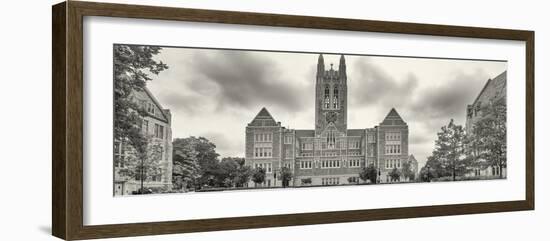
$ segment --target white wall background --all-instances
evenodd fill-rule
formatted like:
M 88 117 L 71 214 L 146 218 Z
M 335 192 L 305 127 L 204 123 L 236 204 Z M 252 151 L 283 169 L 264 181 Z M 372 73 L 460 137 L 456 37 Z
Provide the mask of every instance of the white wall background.
M 2 91 L 0 95 L 1 116 L 0 161 L 0 204 L 1 240 L 57 240 L 50 235 L 51 203 L 51 44 L 51 5 L 58 1 L 7 1 L 0 10 L 1 42 Z M 548 142 L 544 137 L 550 128 L 545 124 L 550 116 L 549 110 L 545 105 L 550 99 L 545 93 L 549 88 L 550 72 L 544 67 L 550 64 L 550 30 L 546 22 L 550 21 L 544 1 L 467 1 L 378 1 L 370 3 L 349 0 L 329 1 L 298 1 L 284 0 L 274 1 L 248 0 L 218 1 L 212 0 L 190 1 L 158 1 L 134 0 L 117 2 L 160 4 L 171 6 L 323 16 L 475 26 L 484 27 L 527 29 L 536 31 L 536 131 L 536 150 L 544 150 Z M 536 154 L 536 211 L 383 221 L 276 228 L 173 235 L 156 236 L 155 240 L 314 240 L 358 239 L 363 240 L 419 240 L 434 239 L 455 240 L 524 240 L 531 238 L 538 240 L 548 236 L 546 230 L 550 217 L 550 189 L 546 186 L 550 181 L 550 175 L 544 176 L 550 165 L 541 151 Z M 138 237 L 121 240 L 151 240 L 153 237 Z

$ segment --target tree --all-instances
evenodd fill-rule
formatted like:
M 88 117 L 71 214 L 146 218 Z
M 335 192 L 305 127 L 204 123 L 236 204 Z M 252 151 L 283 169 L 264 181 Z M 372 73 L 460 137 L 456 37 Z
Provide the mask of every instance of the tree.
M 419 176 L 421 181 L 425 182 L 429 182 L 434 178 L 442 177 L 443 176 L 447 176 L 446 170 L 442 167 L 440 160 L 439 153 L 434 150 L 432 153 L 432 155 L 427 158 L 427 161 L 425 165 L 421 168 Z
M 245 164 L 245 158 L 239 157 L 224 157 L 223 156 L 222 161 L 227 160 L 231 160 L 235 162 L 240 166 L 244 166 Z
M 394 181 L 398 181 L 400 180 L 401 172 L 400 173 L 399 169 L 395 168 L 388 174 L 390 176 L 390 180 L 393 182 Z
M 367 166 L 369 167 L 363 167 L 360 172 L 359 174 L 359 178 L 365 182 L 369 179 L 370 183 L 376 183 L 377 177 L 377 171 L 373 164 L 371 164 Z
M 435 143 L 435 149 L 433 155 L 434 157 L 438 157 L 437 161 L 441 163 L 441 168 L 445 169 L 445 173 L 449 173 L 453 181 L 456 181 L 456 176 L 460 176 L 465 174 L 469 165 L 469 160 L 471 159 L 466 158 L 465 151 L 465 138 L 466 140 L 465 132 L 462 126 L 454 124 L 454 120 L 452 118 L 448 125 L 442 127 L 440 132 L 437 133 L 438 138 Z
M 218 161 L 219 154 L 215 150 L 216 146 L 206 138 L 202 137 L 197 138 L 192 136 L 193 137 L 189 137 L 191 142 L 195 145 L 195 149 L 198 153 L 197 156 L 201 170 L 201 176 L 199 182 L 201 186 L 209 186 L 213 187 L 218 186 L 216 180 L 216 175 L 219 174 L 219 159 Z
M 401 173 L 404 178 L 408 178 L 409 181 L 413 181 L 415 178 L 415 173 L 412 171 L 411 164 L 409 161 L 405 161 L 402 165 L 401 169 Z
M 218 155 L 215 150 L 216 146 L 211 142 L 207 139 L 203 137 L 196 137 L 192 136 L 185 138 L 177 138 L 173 140 L 174 149 L 178 149 L 180 145 L 181 146 L 189 146 L 196 154 L 196 160 L 199 166 L 199 177 L 195 180 L 196 188 L 202 188 L 203 186 L 207 186 L 214 187 L 219 186 L 219 179 L 220 171 Z
M 225 157 L 216 165 L 212 164 L 208 173 L 212 175 L 213 179 L 215 180 L 213 185 L 217 187 L 243 187 L 249 181 L 252 174 L 252 170 L 249 166 L 245 166 L 245 159 L 240 157 Z
M 282 184 L 283 188 L 288 187 L 289 185 L 289 183 L 292 178 L 292 172 L 290 168 L 286 167 L 282 167 L 280 170 L 280 174 L 278 178 L 282 181 Z
M 193 136 L 185 138 L 176 138 L 173 142 L 174 153 L 178 152 L 182 157 L 189 156 L 189 158 L 183 159 L 174 154 L 174 161 L 175 171 L 174 176 L 178 178 L 187 176 L 191 179 L 185 179 L 188 183 L 192 183 L 196 189 L 219 187 L 242 187 L 246 185 L 250 179 L 253 172 L 251 168 L 245 165 L 245 159 L 240 157 L 225 157 L 219 160 L 219 154 L 215 151 L 216 145 L 203 137 L 196 137 Z M 187 175 L 184 172 L 188 169 Z M 176 168 L 176 164 L 181 167 Z
M 159 176 L 162 172 L 162 168 L 160 163 L 163 151 L 162 146 L 158 143 L 151 141 L 150 137 L 144 138 L 146 144 L 138 148 L 134 148 L 134 155 L 128 155 L 124 163 L 124 167 L 119 170 L 119 174 L 129 177 L 134 177 L 135 179 L 140 181 L 140 188 L 138 191 L 139 195 L 144 193 L 144 182 L 149 179 Z
M 421 169 L 419 175 L 420 181 L 425 182 L 430 182 L 434 177 L 432 170 L 430 170 L 430 166 L 428 165 L 426 165 L 422 168 Z
M 193 147 L 186 142 L 179 139 L 173 140 L 173 184 L 176 189 L 190 188 L 195 186 L 197 184 L 197 180 L 200 176 L 200 166 L 197 157 L 197 153 Z
M 231 180 L 231 186 L 240 187 L 244 187 L 249 181 L 252 175 L 253 171 L 251 167 L 245 165 L 245 159 L 241 157 L 224 157 L 221 161 L 219 167 L 220 170 L 217 175 L 220 175 L 215 179 L 221 180 L 223 179 L 227 180 Z M 226 185 L 229 181 L 225 181 Z
M 254 169 L 252 177 L 253 182 L 257 185 L 258 184 L 265 182 L 266 174 L 266 170 L 262 168 L 258 168 Z
M 472 149 L 477 151 L 475 160 L 477 165 L 485 168 L 491 166 L 495 166 L 499 168 L 499 174 L 502 179 L 502 169 L 507 166 L 507 160 L 506 155 L 507 151 L 506 132 L 506 102 L 505 98 L 500 98 L 498 99 L 493 99 L 487 104 L 482 106 L 481 109 L 482 116 L 474 125 L 472 139 L 476 140 L 475 142 L 471 143 Z
M 143 133 L 141 129 L 143 117 L 148 115 L 144 106 L 136 102 L 132 97 L 133 91 L 142 91 L 146 84 L 146 82 L 151 80 L 148 74 L 158 74 L 169 67 L 165 63 L 154 61 L 153 56 L 159 54 L 161 49 L 160 47 L 129 45 L 114 45 L 114 137 L 115 141 L 126 143 L 130 145 L 140 153 L 145 153 L 147 146 L 147 138 Z
M 223 187 L 233 187 L 237 178 L 238 172 L 238 168 L 239 170 L 240 166 L 238 162 L 231 158 L 223 158 L 219 164 L 217 170 L 217 171 L 212 172 L 216 181 L 216 186 Z
M 237 170 L 237 174 L 236 176 L 235 183 L 236 187 L 244 187 L 249 181 L 253 173 L 252 167 L 248 166 L 241 165 Z

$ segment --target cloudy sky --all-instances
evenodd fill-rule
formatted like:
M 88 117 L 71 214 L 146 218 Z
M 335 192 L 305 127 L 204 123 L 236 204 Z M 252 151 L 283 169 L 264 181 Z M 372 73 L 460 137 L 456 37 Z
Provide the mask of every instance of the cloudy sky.
M 148 86 L 164 108 L 171 109 L 173 138 L 193 136 L 204 136 L 214 142 L 221 156 L 244 156 L 244 135 L 246 126 L 262 108 L 266 107 L 276 120 L 286 127 L 298 129 L 314 129 L 314 86 L 318 54 L 177 48 L 165 48 L 155 58 L 167 64 L 170 68 L 153 77 Z M 410 154 L 414 154 L 422 165 L 431 153 L 437 131 L 452 118 L 458 123 L 464 125 L 467 105 L 473 101 L 488 79 L 496 76 L 506 70 L 507 62 L 417 58 L 383 57 L 346 55 L 348 78 L 348 128 L 370 128 L 378 125 L 394 106 L 409 126 L 409 135 Z M 332 62 L 337 69 L 339 55 L 324 54 L 326 69 Z

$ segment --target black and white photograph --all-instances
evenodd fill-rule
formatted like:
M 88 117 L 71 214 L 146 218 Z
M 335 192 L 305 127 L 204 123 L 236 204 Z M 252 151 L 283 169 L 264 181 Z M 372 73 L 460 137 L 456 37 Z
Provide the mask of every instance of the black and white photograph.
M 366 185 L 506 179 L 506 80 L 507 60 L 433 58 L 416 56 L 386 56 L 196 48 L 114 44 L 114 135 L 113 192 L 115 196 L 140 194 L 200 192 L 257 189 L 275 189 L 351 185 Z
M 261 1 L 239 0 L 230 1 L 76 0 L 40 1 L 7 1 L 3 13 L 3 73 L 2 114 L 2 191 L 0 240 L 49 240 L 274 241 L 303 239 L 316 241 L 373 240 L 524 240 L 547 236 L 550 217 L 549 161 L 545 162 L 550 98 L 550 71 L 544 67 L 550 64 L 550 15 L 544 1 L 369 1 Z

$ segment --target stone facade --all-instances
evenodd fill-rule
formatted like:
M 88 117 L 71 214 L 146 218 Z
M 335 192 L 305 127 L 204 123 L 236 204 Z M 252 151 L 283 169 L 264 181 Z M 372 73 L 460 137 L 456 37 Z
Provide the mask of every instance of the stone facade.
M 465 126 L 467 133 L 471 133 L 473 129 L 475 122 L 479 120 L 481 116 L 481 107 L 486 104 L 490 101 L 495 98 L 506 98 L 506 71 L 496 77 L 488 80 L 483 88 L 476 98 L 473 103 L 467 106 L 467 116 Z
M 156 188 L 171 189 L 172 183 L 172 141 L 171 118 L 170 110 L 163 108 L 150 92 L 146 87 L 143 91 L 135 91 L 131 97 L 134 101 L 146 109 L 149 114 L 143 118 L 142 132 L 151 139 L 151 144 L 160 148 L 158 157 L 160 165 L 160 170 L 158 174 L 148 177 L 144 184 L 144 188 Z M 115 196 L 124 195 L 130 195 L 133 191 L 138 191 L 141 186 L 141 182 L 139 177 L 122 175 L 120 171 L 125 168 L 125 160 L 132 158 L 135 152 L 131 146 L 127 145 L 123 142 L 114 142 L 114 188 L 113 192 Z
M 506 98 L 506 91 L 507 73 L 505 70 L 504 72 L 492 79 L 488 80 L 483 88 L 476 98 L 473 103 L 467 106 L 465 128 L 467 136 L 473 132 L 473 128 L 475 124 L 482 116 L 481 110 L 483 106 L 496 99 Z M 495 166 L 491 166 L 482 169 L 480 168 L 473 168 L 466 176 L 478 176 L 493 177 L 500 176 L 500 169 Z M 506 168 L 502 168 L 502 176 L 506 178 Z
M 245 164 L 254 168 L 261 167 L 267 170 L 266 181 L 258 186 L 282 186 L 281 180 L 277 176 L 281 167 L 289 167 L 293 174 L 290 186 L 318 185 L 334 185 L 355 183 L 359 182 L 358 176 L 362 168 L 371 164 L 377 168 L 379 174 L 378 181 L 382 183 L 389 182 L 388 174 L 395 168 L 401 168 L 403 162 L 407 161 L 409 157 L 408 142 L 408 126 L 399 115 L 396 110 L 392 108 L 384 120 L 377 126 L 373 128 L 359 129 L 347 129 L 347 82 L 346 63 L 343 54 L 340 59 L 338 70 L 334 70 L 332 63 L 326 71 L 323 56 L 319 55 L 315 85 L 315 129 L 307 130 L 287 129 L 274 119 L 266 108 L 262 108 L 253 120 L 246 126 Z M 250 181 L 249 186 L 259 185 Z

